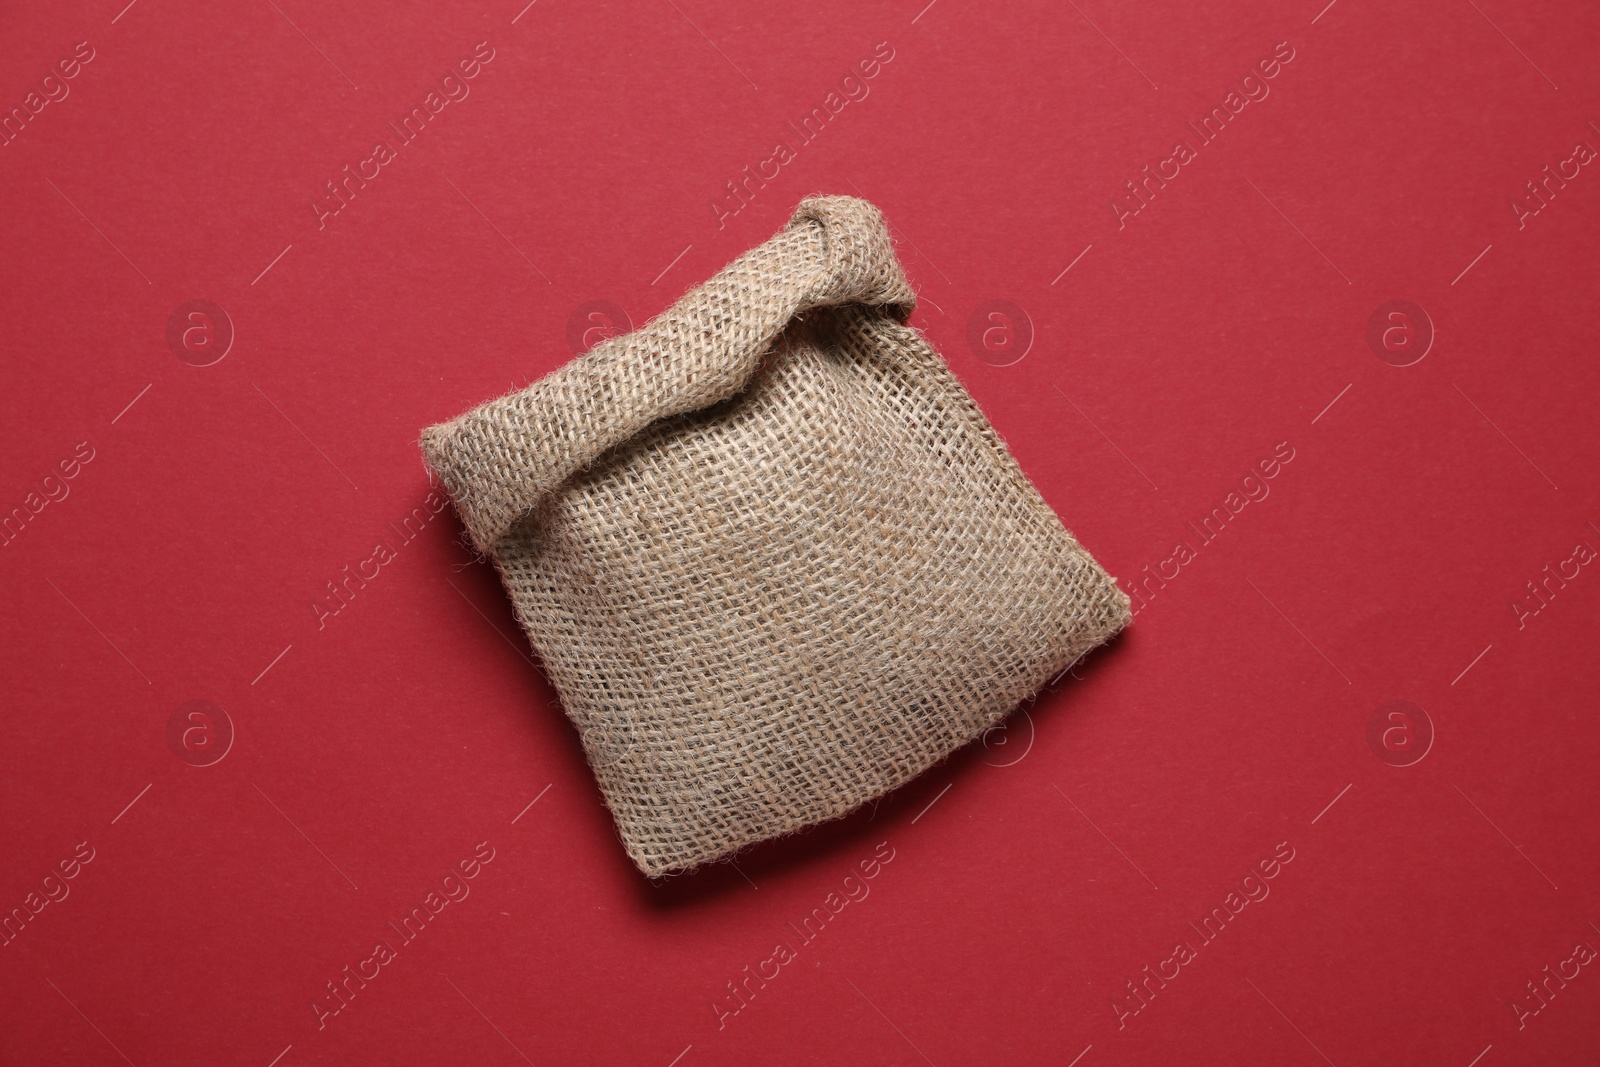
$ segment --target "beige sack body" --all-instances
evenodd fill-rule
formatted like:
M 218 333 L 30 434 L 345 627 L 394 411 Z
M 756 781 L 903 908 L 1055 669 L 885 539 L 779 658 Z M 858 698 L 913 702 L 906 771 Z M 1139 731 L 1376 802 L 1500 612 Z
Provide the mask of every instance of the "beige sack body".
M 422 447 L 478 549 L 494 560 L 523 625 L 582 741 L 627 853 L 649 876 L 690 869 L 754 843 L 840 816 L 911 779 L 999 722 L 1025 698 L 1129 622 L 1129 601 L 1045 503 L 941 357 L 904 321 L 915 302 L 878 209 L 861 199 L 830 197 L 805 200 L 783 232 L 739 258 L 643 328 L 607 341 L 532 385 L 423 432 Z

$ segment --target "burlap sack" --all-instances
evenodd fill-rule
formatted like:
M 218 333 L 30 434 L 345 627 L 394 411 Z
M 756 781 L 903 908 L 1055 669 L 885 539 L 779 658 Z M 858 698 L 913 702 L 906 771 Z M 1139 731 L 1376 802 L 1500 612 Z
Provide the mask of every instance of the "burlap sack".
M 907 781 L 1000 721 L 1020 702 L 1130 620 L 1128 600 L 1040 497 L 961 384 L 919 334 L 902 323 L 915 302 L 877 208 L 850 197 L 806 199 L 784 231 L 738 259 L 643 328 L 607 341 L 532 385 L 423 432 L 424 458 L 445 484 L 476 547 L 495 561 L 519 618 L 576 727 L 629 856 L 650 876 L 691 868 L 753 843 L 841 815 Z

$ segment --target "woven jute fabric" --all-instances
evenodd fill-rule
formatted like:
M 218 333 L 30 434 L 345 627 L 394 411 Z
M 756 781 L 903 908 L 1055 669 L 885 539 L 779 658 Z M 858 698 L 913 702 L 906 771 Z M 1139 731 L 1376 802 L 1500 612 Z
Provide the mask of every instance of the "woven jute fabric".
M 532 385 L 423 432 L 422 446 L 478 550 L 494 560 L 523 625 L 582 741 L 627 853 L 650 876 L 688 869 L 760 841 L 839 816 L 909 780 L 1001 721 L 1014 707 L 1130 621 L 1128 600 L 1046 504 L 942 358 L 904 321 L 915 302 L 878 209 L 852 197 L 806 199 L 783 231 L 733 262 L 639 330 L 608 340 Z

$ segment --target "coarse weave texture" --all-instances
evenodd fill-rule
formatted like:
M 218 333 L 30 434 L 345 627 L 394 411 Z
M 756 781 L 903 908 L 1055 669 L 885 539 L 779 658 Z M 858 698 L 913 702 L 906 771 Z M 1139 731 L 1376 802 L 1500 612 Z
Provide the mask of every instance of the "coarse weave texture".
M 783 232 L 742 256 L 641 329 L 605 342 L 530 386 L 423 432 L 424 457 L 445 484 L 476 547 L 495 561 L 520 619 L 577 729 L 629 856 L 649 875 L 686 870 L 756 842 L 838 816 L 907 781 L 1002 720 L 1016 705 L 1130 621 L 1128 600 L 1041 499 L 965 389 L 918 333 L 903 324 L 915 301 L 877 208 L 851 197 L 806 199 Z

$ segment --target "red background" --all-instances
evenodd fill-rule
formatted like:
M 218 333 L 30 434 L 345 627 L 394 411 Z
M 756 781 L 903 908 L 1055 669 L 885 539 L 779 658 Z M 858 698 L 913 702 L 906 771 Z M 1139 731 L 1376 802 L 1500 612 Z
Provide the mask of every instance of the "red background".
M 1600 10 L 1553 2 L 987 5 L 955 0 L 745 7 L 681 0 L 610 6 L 553 0 L 325 8 L 295 0 L 93 2 L 12 13 L 0 103 L 12 109 L 85 39 L 95 56 L 0 152 L 6 207 L 0 507 L 28 518 L 0 552 L 2 908 L 29 915 L 0 953 L 0 1060 L 8 1064 L 669 1063 L 1418 1063 L 1454 1067 L 1593 1062 L 1600 1047 L 1600 974 L 1585 966 L 1538 1010 L 1526 984 L 1600 939 L 1594 567 L 1515 609 L 1543 568 L 1600 545 L 1594 430 L 1600 171 L 1586 165 L 1533 216 L 1512 209 L 1528 182 L 1600 139 Z M 1295 459 L 1152 599 L 1123 638 L 1060 681 L 1009 727 L 856 816 L 693 876 L 650 885 L 623 856 L 573 733 L 531 660 L 492 570 L 465 553 L 448 509 L 404 545 L 394 529 L 429 493 L 418 431 L 566 362 L 574 310 L 607 299 L 640 323 L 780 225 L 812 192 L 861 194 L 886 211 L 923 302 L 912 319 L 947 357 L 1068 527 L 1129 588 L 1282 441 Z M 309 203 L 482 40 L 495 51 L 469 88 L 321 229 Z M 1295 58 L 1123 228 L 1111 202 L 1282 41 Z M 313 1002 L 482 841 L 495 859 L 321 1029 Z M 894 59 L 722 227 L 710 204 L 883 41 Z M 1396 368 L 1367 343 L 1368 318 L 1395 298 L 1424 308 L 1437 334 L 1423 360 Z M 167 344 L 168 317 L 196 298 L 224 308 L 236 335 L 224 359 L 198 368 Z M 168 740 L 169 721 L 192 699 L 223 707 L 235 734 L 222 761 L 195 767 Z M 1190 929 L 1283 841 L 1295 856 L 1210 944 Z M 883 842 L 894 858 L 803 948 L 790 930 Z M 1375 710 L 1409 700 L 1413 747 L 1431 722 L 1432 748 L 1410 767 L 1367 739 Z M 397 555 L 322 627 L 311 603 L 382 539 Z M 720 1026 L 715 1002 L 783 939 L 798 955 Z M 998 320 L 997 355 L 968 344 L 968 320 L 992 299 L 1021 307 L 1034 339 L 1014 364 L 1021 320 Z M 1198 953 L 1135 1014 L 1127 986 L 1183 939 Z M 94 849 L 60 901 L 26 908 L 79 841 Z M 43 481 L 83 441 L 94 453 L 69 482 Z

